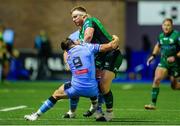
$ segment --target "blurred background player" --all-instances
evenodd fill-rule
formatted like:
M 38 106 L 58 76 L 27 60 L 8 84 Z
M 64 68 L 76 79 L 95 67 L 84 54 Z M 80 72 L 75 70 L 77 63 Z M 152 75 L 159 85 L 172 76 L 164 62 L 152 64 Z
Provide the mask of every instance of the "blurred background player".
M 9 53 L 8 48 L 4 40 L 4 37 L 5 27 L 3 23 L 4 22 L 0 22 L 0 69 L 1 67 L 0 72 L 1 81 L 3 82 L 7 77 L 9 72 L 10 66 L 10 51 Z
M 170 77 L 171 84 L 171 88 L 175 90 L 179 90 L 180 88 L 180 84 L 178 81 L 178 77 L 180 77 L 180 36 L 179 32 L 173 29 L 173 23 L 172 19 L 168 18 L 164 20 L 162 24 L 162 29 L 163 31 L 158 37 L 157 43 L 154 48 L 152 54 L 147 61 L 147 65 L 149 65 L 154 58 L 160 53 L 161 58 L 160 61 L 160 62 L 157 67 L 155 72 L 154 79 L 152 86 L 152 90 L 151 95 L 152 93 L 152 99 L 150 104 L 146 105 L 145 104 L 145 109 L 149 109 L 152 110 L 156 109 L 156 105 L 157 99 L 159 92 L 160 82 L 164 79 L 169 75 Z
M 118 36 L 113 36 L 114 40 L 111 42 L 107 44 L 100 44 L 102 45 L 96 44 L 92 44 L 76 45 L 71 39 L 67 39 L 61 43 L 61 46 L 62 50 L 66 50 L 68 54 L 67 61 L 69 65 L 70 69 L 72 73 L 72 78 L 70 83 L 68 83 L 64 84 L 57 89 L 50 98 L 47 99 L 44 103 L 38 110 L 37 112 L 29 115 L 25 115 L 24 118 L 27 120 L 33 121 L 37 120 L 40 116 L 51 108 L 56 104 L 57 100 L 71 98 L 75 98 L 79 99 L 80 96 L 86 97 L 90 97 L 94 108 L 97 108 L 97 104 L 98 86 L 95 76 L 95 68 L 94 53 L 106 51 L 111 50 L 117 48 L 119 40 Z
M 43 28 L 42 30 L 40 30 L 39 34 L 36 36 L 34 42 L 35 40 L 34 46 L 38 53 L 38 79 L 46 79 L 51 76 L 49 75 L 51 74 L 49 69 L 48 66 L 48 58 L 51 56 L 52 52 L 51 42 L 49 37 L 47 33 Z
M 110 89 L 111 81 L 115 78 L 115 74 L 120 66 L 122 62 L 122 56 L 119 50 L 117 49 L 113 49 L 115 50 L 109 51 L 106 53 L 97 53 L 95 57 L 96 71 L 96 78 L 98 78 L 100 82 L 99 87 L 100 85 L 100 91 L 102 94 L 106 104 L 106 111 L 105 115 L 102 113 L 101 108 L 101 102 L 98 106 L 99 110 L 96 115 L 97 115 L 96 120 L 99 121 L 110 121 L 113 117 L 113 95 Z M 107 32 L 102 24 L 97 18 L 91 17 L 88 15 L 85 8 L 81 6 L 77 6 L 72 9 L 71 12 L 72 19 L 76 26 L 80 27 L 80 37 L 79 35 L 80 42 L 95 43 L 101 44 L 110 42 L 112 40 L 112 36 Z M 86 117 L 90 116 L 96 111 L 94 111 L 91 106 L 90 108 L 87 112 L 83 114 Z

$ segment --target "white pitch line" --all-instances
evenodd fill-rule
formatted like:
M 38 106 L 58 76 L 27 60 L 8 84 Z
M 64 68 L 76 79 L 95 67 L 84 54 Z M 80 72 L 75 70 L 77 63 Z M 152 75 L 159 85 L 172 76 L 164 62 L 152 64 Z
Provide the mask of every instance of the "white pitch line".
M 3 112 L 7 111 L 10 111 L 20 109 L 26 108 L 28 106 L 23 105 L 21 106 L 12 107 L 8 108 L 2 109 L 0 111 L 5 111 Z
M 133 85 L 130 85 L 126 84 L 128 85 L 123 85 L 122 88 L 124 90 L 128 90 L 133 88 Z
M 143 108 L 141 109 L 135 109 L 131 108 L 133 109 L 129 108 L 130 109 L 122 108 L 115 108 L 112 110 L 119 111 L 150 111 Z M 180 112 L 180 110 L 174 109 L 168 109 L 170 110 L 166 109 L 157 109 L 153 111 L 157 111 L 170 112 Z M 62 110 L 65 108 L 59 108 L 55 107 L 52 109 L 56 110 L 60 111 L 58 110 Z M 36 108 L 27 107 L 29 108 L 25 108 L 28 110 L 33 110 Z M 88 110 L 84 108 L 79 108 L 77 109 L 83 111 Z

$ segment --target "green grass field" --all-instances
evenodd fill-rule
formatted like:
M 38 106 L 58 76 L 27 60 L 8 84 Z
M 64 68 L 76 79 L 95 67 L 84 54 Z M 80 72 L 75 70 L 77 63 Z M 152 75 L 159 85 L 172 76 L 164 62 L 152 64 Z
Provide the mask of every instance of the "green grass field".
M 171 90 L 170 86 L 166 84 L 161 84 L 160 94 L 158 98 L 157 110 L 153 111 L 148 111 L 144 109 L 144 104 L 150 103 L 151 84 L 135 84 L 131 83 L 121 84 L 112 84 L 112 90 L 114 94 L 114 112 L 115 118 L 110 122 L 96 122 L 94 118 L 95 117 L 85 118 L 81 114 L 88 109 L 90 104 L 89 99 L 85 98 L 81 98 L 79 104 L 77 111 L 77 115 L 75 119 L 63 119 L 62 116 L 68 109 L 69 105 L 67 100 L 63 100 L 58 102 L 54 107 L 54 108 L 49 111 L 36 121 L 32 122 L 27 121 L 23 118 L 25 114 L 29 114 L 37 110 L 44 100 L 48 98 L 59 85 L 58 82 L 10 82 L 6 84 L 0 84 L 0 125 L 160 125 L 169 125 L 180 124 L 180 91 L 175 91 Z M 21 105 L 27 106 L 26 108 L 8 111 L 2 111 L 3 109 L 12 107 L 23 106 Z

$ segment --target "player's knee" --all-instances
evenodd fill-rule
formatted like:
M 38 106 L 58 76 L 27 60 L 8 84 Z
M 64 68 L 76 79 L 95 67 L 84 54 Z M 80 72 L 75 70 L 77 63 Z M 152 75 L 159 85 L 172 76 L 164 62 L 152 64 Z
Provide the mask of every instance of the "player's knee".
M 172 85 L 171 84 L 171 89 L 176 90 L 176 86 Z
M 161 78 L 156 78 L 155 76 L 154 83 L 155 85 L 159 85 L 161 81 Z
M 52 96 L 57 100 L 59 100 L 59 91 L 57 90 L 55 90 Z
M 108 82 L 104 83 L 106 82 L 102 83 L 101 82 L 100 87 L 101 93 L 104 94 L 108 93 L 110 91 L 110 87 L 111 83 Z
M 102 94 L 106 94 L 111 90 L 109 88 L 104 86 L 104 87 L 101 88 L 101 90 Z
M 173 82 L 171 82 L 171 89 L 175 90 L 179 90 L 179 86 L 178 88 L 177 83 Z

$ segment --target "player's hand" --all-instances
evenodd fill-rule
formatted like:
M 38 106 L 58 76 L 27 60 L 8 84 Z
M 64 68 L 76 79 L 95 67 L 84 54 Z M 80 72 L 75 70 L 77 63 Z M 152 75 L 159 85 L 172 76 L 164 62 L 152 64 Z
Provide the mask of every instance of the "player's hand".
M 80 40 L 77 40 L 75 41 L 74 42 L 75 45 L 80 45 Z
M 150 56 L 147 61 L 147 65 L 148 67 L 153 60 L 154 58 L 154 56 Z
M 171 56 L 167 58 L 167 61 L 170 63 L 176 62 L 174 61 L 176 60 L 174 56 Z
M 119 44 L 119 37 L 115 35 L 112 35 L 113 39 L 113 41 L 111 43 L 113 49 L 114 49 L 118 48 Z

